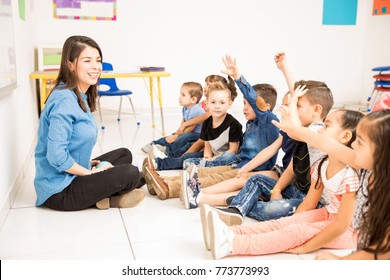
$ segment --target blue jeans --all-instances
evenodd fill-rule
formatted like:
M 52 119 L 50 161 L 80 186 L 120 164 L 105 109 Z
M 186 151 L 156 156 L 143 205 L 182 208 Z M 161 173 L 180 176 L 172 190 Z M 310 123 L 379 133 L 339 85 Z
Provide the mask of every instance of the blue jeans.
M 165 153 L 168 157 L 172 157 L 176 158 L 180 157 L 190 148 L 192 144 L 198 140 L 200 136 L 200 133 L 188 132 L 190 133 L 183 133 L 179 135 L 175 142 L 171 143 L 172 144 L 167 143 L 165 137 L 152 141 L 153 144 L 158 144 L 166 147 L 166 149 Z
M 276 219 L 294 214 L 296 209 L 306 196 L 306 194 L 297 189 L 294 184 L 289 185 L 283 190 L 282 195 L 284 199 L 280 200 L 274 200 L 266 202 L 262 201 L 259 201 L 260 196 L 270 200 L 270 192 L 274 187 L 277 181 L 261 174 L 257 174 L 250 177 L 244 187 L 233 200 L 229 207 L 238 208 L 243 216 L 248 216 L 260 221 L 265 221 L 273 219 Z
M 186 159 L 191 158 L 202 158 L 203 156 L 203 151 L 199 152 L 189 153 L 184 154 L 180 157 L 176 158 L 168 157 L 163 159 L 159 158 L 156 158 L 156 165 L 157 165 L 156 169 L 159 170 L 168 170 L 183 169 L 183 163 Z
M 198 165 L 200 167 L 206 167 L 225 166 L 238 164 L 241 160 L 238 156 L 237 154 L 232 153 L 228 152 L 224 152 L 212 161 L 205 160 L 202 158 L 189 158 L 184 161 L 183 165 L 183 169 L 185 169 L 192 164 Z

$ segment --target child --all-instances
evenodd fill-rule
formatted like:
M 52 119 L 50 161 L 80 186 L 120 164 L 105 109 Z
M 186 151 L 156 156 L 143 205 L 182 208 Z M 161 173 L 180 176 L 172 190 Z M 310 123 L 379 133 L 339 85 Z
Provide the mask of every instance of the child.
M 208 106 L 211 116 L 203 123 L 200 139 L 204 140 L 204 145 L 203 160 L 212 165 L 218 165 L 218 163 L 225 160 L 225 158 L 229 158 L 236 154 L 242 141 L 242 126 L 233 116 L 227 113 L 232 104 L 231 92 L 226 85 L 220 82 L 215 82 L 209 86 L 207 100 L 208 98 Z M 169 194 L 169 190 L 156 171 L 153 163 L 148 163 L 146 167 L 145 166 L 146 172 L 145 179 L 146 183 L 152 185 L 159 198 L 164 199 L 168 198 Z M 184 160 L 183 157 L 177 158 L 182 166 Z
M 288 216 L 293 214 L 308 192 L 311 183 L 310 176 L 310 169 L 319 158 L 322 158 L 323 154 L 317 149 L 308 145 L 304 142 L 297 141 L 293 151 L 293 157 L 287 168 L 278 180 L 259 174 L 254 175 L 249 178 L 244 187 L 232 201 L 229 207 L 225 209 L 220 209 L 219 211 L 230 217 L 227 221 L 232 224 L 241 224 L 243 220 L 243 216 L 249 216 L 255 219 L 264 221 Z M 323 120 L 333 105 L 333 97 L 328 87 L 323 82 L 309 81 L 298 81 L 296 91 L 291 99 L 297 98 L 298 113 L 303 125 L 309 127 L 312 131 L 317 131 L 323 127 Z M 295 97 L 302 91 L 300 84 L 309 87 L 304 96 Z M 326 197 L 323 197 L 320 206 L 327 203 Z
M 357 201 L 355 214 L 353 224 L 358 234 L 358 243 L 357 250 L 349 255 L 340 257 L 328 252 L 320 253 L 314 258 L 319 259 L 364 259 L 368 260 L 377 259 L 390 259 L 390 217 L 387 210 L 390 203 L 389 189 L 390 187 L 390 181 L 388 173 L 388 165 L 390 154 L 390 109 L 370 113 L 364 117 L 359 123 L 357 129 L 357 139 L 352 145 L 353 149 L 349 149 L 339 144 L 332 139 L 320 137 L 301 127 L 294 111 L 287 108 L 282 108 L 282 124 L 278 124 L 279 127 L 295 137 L 299 137 L 303 139 L 327 153 L 331 156 L 351 166 L 361 169 L 361 187 L 357 194 Z
M 182 155 L 191 145 L 199 139 L 202 123 L 186 127 L 182 133 L 175 133 L 169 136 L 158 139 L 153 141 L 142 148 L 143 151 L 148 153 L 150 149 L 154 150 L 159 146 L 159 152 L 162 152 L 163 156 L 178 157 Z M 179 103 L 182 107 L 182 123 L 190 120 L 196 117 L 205 115 L 205 111 L 198 102 L 201 100 L 203 90 L 201 84 L 194 82 L 186 82 L 181 86 L 179 98 Z
M 353 228 L 351 224 L 355 205 L 355 196 L 359 186 L 359 179 L 355 170 L 330 155 L 325 157 L 317 164 L 312 172 L 312 179 L 310 191 L 293 216 L 270 221 L 228 228 L 220 219 L 217 213 L 205 205 L 202 218 L 202 223 L 206 246 L 210 237 L 210 248 L 215 259 L 219 259 L 231 255 L 259 255 L 286 252 L 297 254 L 304 254 L 322 248 L 347 249 L 357 246 Z M 356 138 L 355 129 L 363 114 L 357 111 L 339 110 L 329 114 L 325 122 L 326 126 L 320 135 L 325 135 L 348 147 Z M 324 190 L 330 196 L 330 203 L 323 208 L 315 209 Z

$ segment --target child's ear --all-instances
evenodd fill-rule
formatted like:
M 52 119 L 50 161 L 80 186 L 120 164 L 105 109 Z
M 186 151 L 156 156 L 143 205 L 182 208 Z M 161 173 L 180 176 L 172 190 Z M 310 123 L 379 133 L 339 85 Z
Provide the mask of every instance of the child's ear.
M 197 104 L 198 103 L 198 99 L 195 97 L 191 97 L 191 103 L 193 104 Z
M 318 116 L 321 116 L 322 114 L 323 109 L 322 105 L 318 104 L 316 104 L 314 108 L 314 112 L 318 114 Z
M 352 138 L 352 132 L 348 130 L 344 130 L 342 135 L 341 142 L 344 144 L 348 143 Z

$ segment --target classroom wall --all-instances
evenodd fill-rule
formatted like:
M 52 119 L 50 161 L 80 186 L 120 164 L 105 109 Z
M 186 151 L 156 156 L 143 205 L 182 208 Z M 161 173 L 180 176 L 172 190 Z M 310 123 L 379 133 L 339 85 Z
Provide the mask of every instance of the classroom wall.
M 27 77 L 34 68 L 34 45 L 33 30 L 34 16 L 27 13 L 25 22 L 18 17 L 17 0 L 12 0 L 13 10 L 13 21 L 15 48 L 17 83 L 16 87 L 7 91 L 0 99 L 0 126 L 1 130 L 0 143 L 0 227 L 16 195 L 22 180 L 24 172 L 28 172 L 29 167 L 25 165 L 27 159 L 32 152 L 34 139 L 36 133 L 38 117 L 36 97 L 34 89 L 34 83 Z M 29 8 L 30 1 L 26 0 L 26 7 Z
M 205 76 L 219 73 L 223 66 L 221 58 L 226 52 L 236 57 L 241 71 L 251 83 L 267 82 L 273 84 L 282 96 L 288 90 L 281 75 L 274 65 L 273 56 L 279 49 L 287 52 L 289 63 L 296 79 L 313 79 L 325 81 L 333 91 L 337 104 L 364 101 L 372 89 L 372 77 L 371 68 L 382 65 L 390 65 L 389 39 L 387 35 L 390 25 L 390 16 L 371 16 L 372 0 L 358 1 L 357 25 L 351 26 L 322 26 L 322 10 L 323 0 L 249 0 L 235 1 L 231 0 L 195 1 L 171 0 L 117 0 L 117 21 L 82 21 L 53 19 L 52 0 L 26 0 L 26 21 L 19 20 L 16 0 L 12 0 L 13 5 L 18 84 L 16 88 L 0 99 L 0 126 L 2 130 L 0 146 L 0 206 L 11 204 L 8 195 L 13 186 L 17 186 L 24 171 L 24 162 L 33 149 L 38 119 L 36 107 L 35 84 L 27 75 L 37 67 L 34 49 L 41 45 L 61 45 L 68 36 L 76 34 L 91 36 L 100 44 L 104 53 L 104 59 L 113 63 L 117 70 L 128 71 L 142 65 L 163 65 L 173 76 L 162 80 L 164 103 L 167 113 L 178 110 L 177 96 L 182 82 L 191 80 L 203 82 Z M 149 102 L 143 81 L 135 79 L 117 81 L 122 88 L 129 87 L 136 93 L 134 99 L 137 109 L 149 113 Z M 102 106 L 115 109 L 118 103 L 106 100 Z M 239 97 L 234 105 L 241 109 L 242 103 Z
M 390 64 L 389 40 L 388 36 L 378 36 L 390 27 L 390 16 L 371 16 L 372 0 L 358 1 L 357 24 L 352 26 L 322 26 L 322 10 L 323 0 L 261 0 L 215 0 L 211 1 L 203 0 L 193 1 L 171 0 L 162 1 L 158 0 L 117 0 L 117 21 L 81 21 L 52 19 L 51 0 L 35 1 L 34 11 L 40 11 L 35 31 L 35 44 L 61 44 L 71 34 L 83 34 L 93 37 L 103 47 L 104 59 L 113 63 L 117 69 L 125 71 L 140 65 L 162 65 L 173 74 L 171 78 L 163 79 L 164 104 L 169 107 L 176 107 L 179 88 L 183 82 L 193 80 L 203 82 L 205 76 L 214 73 L 218 74 L 223 67 L 221 57 L 227 52 L 236 57 L 241 71 L 251 83 L 265 82 L 273 84 L 282 95 L 287 90 L 283 78 L 274 65 L 273 56 L 279 50 L 286 50 L 295 79 L 315 79 L 325 81 L 333 91 L 337 103 L 364 101 L 371 90 L 372 81 L 370 69 L 379 64 Z M 144 82 L 137 80 L 120 80 L 120 85 L 131 88 L 138 94 L 134 96 L 136 107 L 149 107 Z M 104 101 L 105 107 L 110 102 Z

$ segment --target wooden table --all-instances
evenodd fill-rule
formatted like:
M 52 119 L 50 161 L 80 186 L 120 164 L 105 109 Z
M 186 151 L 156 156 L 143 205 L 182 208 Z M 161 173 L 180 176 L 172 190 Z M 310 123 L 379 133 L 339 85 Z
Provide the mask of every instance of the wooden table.
M 101 78 L 148 78 L 149 82 L 149 85 L 145 82 L 149 92 L 151 104 L 152 120 L 152 127 L 155 128 L 154 107 L 154 79 L 157 83 L 157 99 L 159 103 L 161 119 L 162 129 L 162 135 L 165 136 L 165 130 L 163 112 L 162 94 L 161 85 L 161 77 L 170 77 L 170 73 L 164 71 L 136 72 L 125 72 L 105 71 L 101 73 Z M 44 108 L 44 104 L 47 98 L 48 94 L 47 84 L 51 81 L 56 79 L 59 71 L 35 71 L 30 74 L 29 77 L 36 80 L 39 91 L 38 96 L 39 112 Z

